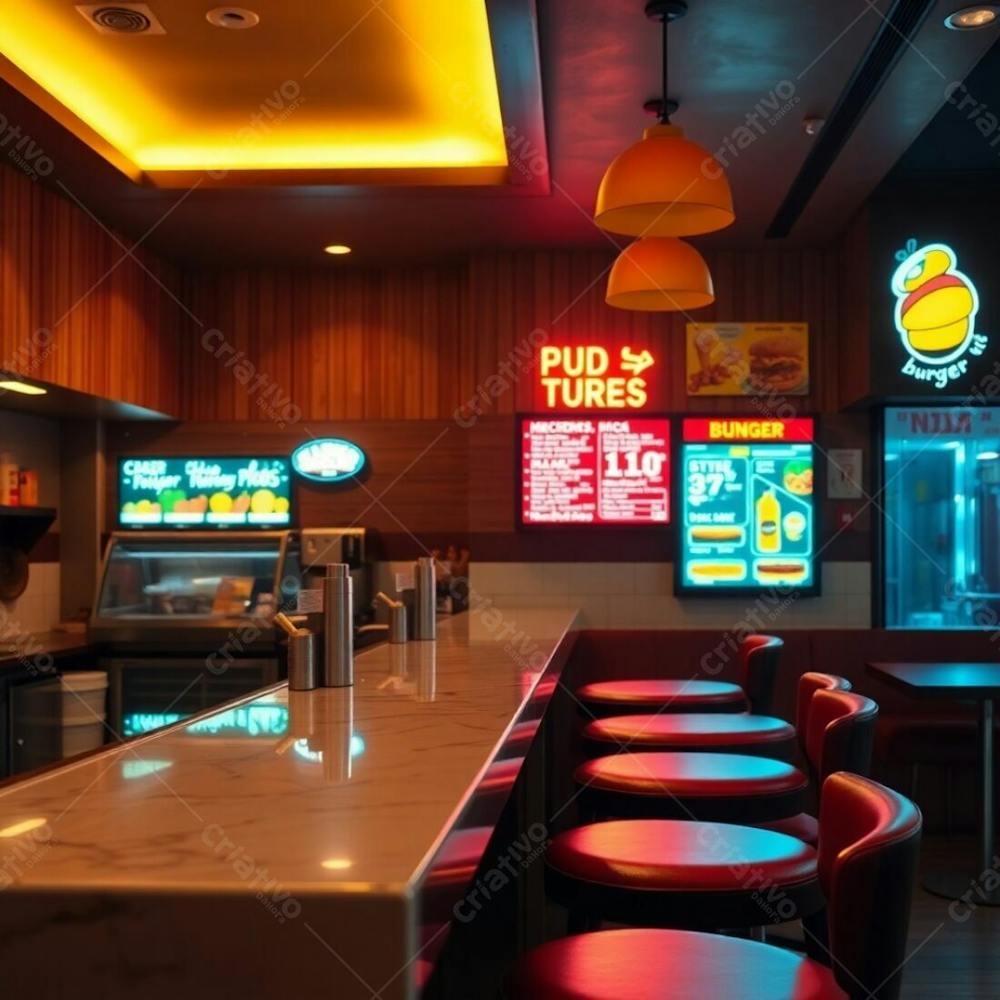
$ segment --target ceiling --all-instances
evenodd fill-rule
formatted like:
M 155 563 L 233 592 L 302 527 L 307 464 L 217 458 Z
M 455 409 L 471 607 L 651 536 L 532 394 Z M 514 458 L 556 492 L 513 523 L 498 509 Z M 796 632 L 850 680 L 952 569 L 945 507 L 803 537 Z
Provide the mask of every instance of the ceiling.
M 987 177 L 1000 171 L 1000 85 L 1000 44 L 994 44 L 983 58 L 902 156 L 886 179 L 887 183 L 907 179 L 931 178 L 941 174 L 978 174 Z
M 135 183 L 48 114 L 11 84 L 0 85 L 0 112 L 42 147 L 55 168 L 44 180 L 104 221 L 167 257 L 197 264 L 265 261 L 335 267 L 432 259 L 483 249 L 541 246 L 607 247 L 610 239 L 591 223 L 594 193 L 606 165 L 649 124 L 641 104 L 656 94 L 659 71 L 659 30 L 643 17 L 641 0 L 537 0 L 486 1 L 509 164 L 505 182 L 464 186 L 400 183 L 276 184 L 222 187 L 204 175 L 174 190 Z M 723 157 L 733 188 L 738 222 L 698 243 L 717 246 L 820 245 L 830 241 L 945 103 L 947 82 L 964 79 L 998 36 L 999 28 L 962 33 L 945 30 L 942 21 L 957 3 L 936 1 L 902 50 L 784 240 L 765 241 L 765 233 L 816 142 L 802 128 L 803 117 L 829 117 L 865 54 L 892 36 L 885 19 L 907 0 L 757 0 L 691 0 L 689 15 L 671 28 L 671 90 L 681 107 L 674 119 L 697 141 Z M 398 29 L 374 3 L 365 21 L 385 20 L 347 53 L 327 27 L 299 26 L 309 51 L 335 46 L 329 58 L 332 79 L 367 63 L 383 75 L 388 51 L 400 63 Z M 209 112 L 195 104 L 213 101 L 219 63 L 210 49 L 194 48 L 156 72 L 183 85 L 180 113 L 201 118 Z M 265 55 L 240 60 L 243 96 L 267 91 L 275 76 Z M 398 75 L 371 86 L 371 117 L 383 114 L 390 93 L 405 106 Z M 355 247 L 351 258 L 327 259 L 321 248 L 334 241 Z M 234 45 L 266 27 L 263 15 L 260 27 L 240 32 L 214 31 Z M 199 5 L 179 0 L 168 7 L 194 11 Z M 6 11 L 0 14 L 0 51 L 4 46 Z M 93 74 L 89 61 L 79 62 L 82 80 Z M 256 0 L 257 8 L 299 6 Z M 154 0 L 149 6 L 167 22 L 167 12 Z M 366 99 L 365 87 L 352 91 L 355 103 Z M 419 11 L 426 6 L 401 2 L 396 6 Z

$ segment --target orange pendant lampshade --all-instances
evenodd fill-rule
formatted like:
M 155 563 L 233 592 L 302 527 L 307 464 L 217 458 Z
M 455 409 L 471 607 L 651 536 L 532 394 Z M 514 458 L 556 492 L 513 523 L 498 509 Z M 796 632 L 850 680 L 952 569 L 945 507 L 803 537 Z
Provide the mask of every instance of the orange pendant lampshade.
M 640 311 L 687 311 L 707 306 L 714 301 L 713 283 L 706 262 L 694 247 L 677 238 L 647 237 L 631 244 L 622 252 L 611 269 L 607 286 L 606 303 L 617 308 Z
M 731 193 L 723 168 L 704 148 L 685 138 L 682 128 L 662 123 L 646 129 L 642 140 L 622 152 L 608 168 L 598 190 L 595 214 L 595 223 L 606 231 L 641 237 L 694 235 L 718 230 L 732 223 L 735 217 Z

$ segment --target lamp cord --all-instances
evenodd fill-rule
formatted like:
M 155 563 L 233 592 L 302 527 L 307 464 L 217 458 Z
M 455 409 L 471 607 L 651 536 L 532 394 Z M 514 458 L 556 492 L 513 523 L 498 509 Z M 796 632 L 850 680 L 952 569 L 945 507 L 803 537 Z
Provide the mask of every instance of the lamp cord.
M 662 56 L 661 60 L 662 76 L 662 96 L 659 120 L 661 124 L 671 125 L 668 98 L 668 27 L 669 19 L 665 14 L 662 19 Z

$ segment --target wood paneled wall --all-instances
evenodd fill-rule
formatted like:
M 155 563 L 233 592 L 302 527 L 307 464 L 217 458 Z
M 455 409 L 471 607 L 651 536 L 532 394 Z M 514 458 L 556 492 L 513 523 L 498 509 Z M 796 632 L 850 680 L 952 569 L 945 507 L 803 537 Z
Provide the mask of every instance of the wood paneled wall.
M 484 414 L 503 415 L 534 408 L 534 371 L 518 371 L 532 335 L 554 342 L 650 346 L 659 358 L 650 406 L 665 410 L 735 411 L 747 408 L 747 400 L 688 399 L 685 390 L 684 315 L 631 313 L 609 308 L 604 302 L 606 275 L 613 259 L 603 252 L 544 251 L 477 255 L 465 263 L 433 268 L 365 273 L 337 267 L 305 272 L 266 270 L 188 274 L 184 294 L 194 316 L 186 342 L 184 417 L 199 420 L 250 419 L 261 410 L 263 391 L 249 390 L 238 371 L 265 374 L 308 420 L 393 419 L 450 419 L 459 407 L 478 397 Z M 812 395 L 793 401 L 805 411 L 833 411 L 838 405 L 848 259 L 837 246 L 826 250 L 725 251 L 708 255 L 718 295 L 714 306 L 691 314 L 691 319 L 745 321 L 805 321 L 811 325 Z
M 172 414 L 179 413 L 180 401 L 178 370 L 181 309 L 173 299 L 179 281 L 176 272 L 140 247 L 131 258 L 128 252 L 134 241 L 115 238 L 71 199 L 52 192 L 14 168 L 0 165 L 0 365 L 4 369 L 97 395 Z

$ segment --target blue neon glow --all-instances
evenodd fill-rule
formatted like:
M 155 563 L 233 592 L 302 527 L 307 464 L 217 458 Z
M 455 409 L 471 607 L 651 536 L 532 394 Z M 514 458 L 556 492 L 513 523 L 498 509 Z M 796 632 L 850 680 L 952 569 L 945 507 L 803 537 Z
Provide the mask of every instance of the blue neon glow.
M 363 469 L 367 460 L 364 451 L 354 443 L 341 438 L 325 438 L 307 442 L 298 447 L 293 453 L 291 459 L 293 469 L 300 475 L 312 481 L 326 483 L 340 482 L 357 476 Z

